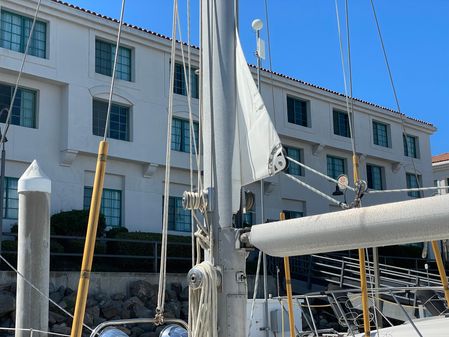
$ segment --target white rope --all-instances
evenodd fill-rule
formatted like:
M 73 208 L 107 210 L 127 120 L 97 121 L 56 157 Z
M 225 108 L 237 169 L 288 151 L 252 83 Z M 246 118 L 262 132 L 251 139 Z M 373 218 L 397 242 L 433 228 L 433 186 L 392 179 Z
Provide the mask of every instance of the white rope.
M 202 272 L 203 277 L 201 286 L 197 289 L 189 288 L 191 307 L 191 337 L 218 337 L 217 320 L 217 304 L 217 275 L 215 269 L 211 263 L 207 261 L 195 265 L 195 268 Z
M 258 290 L 259 280 L 260 268 L 262 257 L 262 251 L 259 251 L 255 278 L 255 282 L 253 291 L 253 295 L 250 314 L 248 332 L 248 337 L 252 336 L 251 335 L 251 328 L 252 328 L 254 312 L 256 299 Z
M 156 324 L 163 324 L 164 315 L 165 295 L 166 285 L 166 271 L 167 249 L 168 223 L 168 208 L 169 204 L 170 182 L 171 154 L 172 121 L 173 113 L 173 102 L 175 59 L 176 53 L 176 21 L 178 9 L 178 1 L 174 0 L 173 14 L 172 31 L 171 57 L 170 72 L 169 98 L 167 124 L 166 155 L 165 171 L 164 194 L 163 224 L 162 228 L 161 251 L 161 256 L 159 282 L 157 304 L 155 320 L 156 320 Z
M 327 180 L 336 184 L 340 183 L 335 179 L 312 168 L 290 157 L 286 156 L 287 159 L 292 162 L 324 178 Z M 356 189 L 350 186 L 347 187 L 347 188 L 352 191 L 356 191 Z
M 291 175 L 287 173 L 284 173 L 287 177 L 296 182 L 302 186 L 321 196 L 326 199 L 335 204 L 343 208 L 344 208 L 345 204 L 331 197 L 308 184 Z
M 3 131 L 1 133 L 1 137 L 0 144 L 4 144 L 6 137 L 8 131 L 10 126 L 10 121 L 12 114 L 13 107 L 16 96 L 18 89 L 19 84 L 24 68 L 25 63 L 28 55 L 28 51 L 30 46 L 32 37 L 39 12 L 41 3 L 41 0 L 39 0 L 37 4 L 32 24 L 27 41 L 22 60 L 19 72 L 16 81 L 13 93 L 9 107 L 7 116 L 5 121 L 5 125 Z
M 121 12 L 120 17 L 118 30 L 116 44 L 112 74 L 108 100 L 108 105 L 106 118 L 104 132 L 103 140 L 106 141 L 107 136 L 109 128 L 109 124 L 112 102 L 114 85 L 115 83 L 115 77 L 117 65 L 120 46 L 121 33 L 123 24 L 125 4 L 126 0 L 122 0 Z
M 48 301 L 54 305 L 64 313 L 73 319 L 74 317 L 71 313 L 66 310 L 53 300 L 37 287 L 30 281 L 21 273 L 7 260 L 0 254 L 0 259 L 4 261 L 8 266 L 12 270 L 19 276 L 32 288 Z M 94 330 L 91 328 L 87 325 L 83 323 L 83 326 L 92 332 Z

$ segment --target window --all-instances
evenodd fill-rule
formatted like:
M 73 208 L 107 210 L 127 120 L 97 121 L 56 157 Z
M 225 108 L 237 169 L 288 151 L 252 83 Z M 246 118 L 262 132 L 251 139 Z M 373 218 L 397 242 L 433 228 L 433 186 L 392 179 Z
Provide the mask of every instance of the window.
M 1 13 L 0 46 L 3 48 L 9 49 L 17 52 L 24 53 L 31 29 L 32 25 L 33 19 L 17 14 L 2 10 Z M 46 58 L 46 45 L 47 27 L 45 22 L 36 20 L 32 37 L 31 38 L 28 53 L 30 55 L 42 58 Z
M 115 56 L 115 44 L 96 39 L 95 64 L 95 69 L 96 73 L 102 74 L 108 76 L 112 76 L 114 60 Z M 118 55 L 116 71 L 116 78 L 127 81 L 131 81 L 131 49 L 124 47 L 120 46 Z
M 18 88 L 12 110 L 12 113 L 10 121 L 11 124 L 25 127 L 34 128 L 36 127 L 36 91 L 20 88 Z M 9 85 L 0 84 L 0 123 L 6 123 L 7 114 L 11 101 L 13 95 L 14 87 Z
M 334 134 L 337 135 L 349 138 L 351 137 L 350 133 L 349 118 L 347 113 L 345 112 L 340 111 L 336 110 L 333 110 L 333 118 Z
M 121 227 L 122 192 L 120 190 L 108 189 L 104 188 L 102 194 L 101 206 L 100 211 L 105 217 L 106 222 L 106 226 L 115 227 Z M 92 187 L 84 187 L 84 209 L 89 209 L 91 201 L 92 195 Z
M 384 189 L 384 180 L 383 182 L 384 171 L 383 167 L 382 167 L 375 165 L 368 164 L 366 165 L 367 173 L 367 178 L 368 188 L 373 189 L 380 190 Z
M 177 94 L 187 96 L 187 89 L 183 64 L 175 63 L 174 86 L 174 93 Z M 199 77 L 196 73 L 197 68 L 193 67 L 190 67 L 190 75 L 191 79 L 190 83 L 191 87 L 191 97 L 195 98 L 199 98 Z M 188 66 L 185 71 L 189 72 Z
M 177 118 L 173 118 L 172 123 L 172 134 L 171 149 L 175 151 L 185 152 L 190 153 L 190 125 L 189 121 Z M 196 144 L 198 147 L 199 141 L 198 129 L 199 127 L 197 122 L 193 122 L 194 131 Z M 194 146 L 192 143 L 192 153 Z
M 110 118 L 109 122 L 108 135 L 106 135 L 110 138 L 121 140 L 128 141 L 130 140 L 129 113 L 129 107 L 113 103 L 111 106 Z M 106 120 L 107 115 L 108 103 L 107 102 L 94 99 L 93 102 L 93 134 L 99 136 L 103 136 Z
M 190 211 L 183 208 L 182 203 L 182 197 L 169 197 L 168 218 L 168 229 L 176 231 L 189 232 L 191 231 L 191 215 Z
M 417 175 L 412 173 L 406 173 L 406 180 L 407 188 L 418 188 L 422 185 L 421 182 L 421 175 Z M 408 196 L 416 198 L 421 198 L 422 196 L 421 191 L 411 191 L 413 192 L 408 192 Z
M 3 218 L 12 219 L 18 219 L 18 195 L 17 188 L 18 180 L 17 178 L 5 177 L 4 193 L 3 200 L 4 205 L 3 212 Z
M 336 179 L 341 175 L 346 173 L 346 164 L 345 159 L 331 156 L 327 156 L 327 175 L 335 179 Z
M 287 156 L 299 162 L 302 162 L 301 150 L 297 148 L 284 146 L 286 147 L 284 147 L 287 153 Z M 294 175 L 302 176 L 303 174 L 303 168 L 299 165 L 290 161 L 288 163 L 287 173 Z
M 390 147 L 389 137 L 388 130 L 388 125 L 380 122 L 373 121 L 373 141 L 375 145 L 386 147 Z
M 287 97 L 287 106 L 288 122 L 291 123 L 307 127 L 309 126 L 308 119 L 308 102 L 304 100 L 296 99 L 298 98 Z
M 304 213 L 302 212 L 297 211 L 283 210 L 284 215 L 286 220 L 295 218 L 299 218 L 304 216 Z
M 414 158 L 418 158 L 417 144 L 418 142 L 417 137 L 409 135 L 403 134 L 404 151 L 404 155 L 410 157 Z

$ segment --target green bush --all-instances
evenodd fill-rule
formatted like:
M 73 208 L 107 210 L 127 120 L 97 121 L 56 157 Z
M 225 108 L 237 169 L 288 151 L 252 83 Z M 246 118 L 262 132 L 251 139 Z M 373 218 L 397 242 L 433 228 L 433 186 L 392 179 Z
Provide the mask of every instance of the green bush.
M 86 235 L 89 212 L 88 210 L 73 210 L 55 214 L 51 216 L 51 232 L 53 235 L 74 236 L 84 236 Z M 104 233 L 106 225 L 104 216 L 101 213 L 98 222 L 97 237 L 101 237 Z

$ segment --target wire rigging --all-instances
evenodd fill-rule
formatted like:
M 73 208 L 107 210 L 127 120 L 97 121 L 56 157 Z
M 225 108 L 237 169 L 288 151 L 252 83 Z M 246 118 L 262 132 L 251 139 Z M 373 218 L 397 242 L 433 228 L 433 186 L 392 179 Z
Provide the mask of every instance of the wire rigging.
M 124 18 L 124 14 L 125 4 L 126 0 L 122 0 L 121 10 L 118 30 L 116 43 L 115 50 L 114 60 L 110 87 L 108 101 L 108 105 L 104 131 L 103 141 L 106 141 L 109 129 L 109 125 L 111 109 L 112 103 L 113 93 L 115 82 L 115 78 L 117 65 L 120 46 L 120 42 L 123 23 Z

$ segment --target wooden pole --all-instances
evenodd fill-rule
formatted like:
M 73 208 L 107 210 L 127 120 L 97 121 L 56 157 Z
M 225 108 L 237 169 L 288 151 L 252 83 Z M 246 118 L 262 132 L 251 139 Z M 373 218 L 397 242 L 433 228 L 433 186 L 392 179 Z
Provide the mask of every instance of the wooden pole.
M 437 241 L 433 241 L 431 242 L 437 265 L 441 281 L 443 286 L 445 298 L 448 306 L 449 306 L 449 287 L 444 265 L 442 259 L 440 251 L 438 246 L 438 242 Z
M 291 279 L 290 269 L 289 258 L 287 255 L 285 258 L 284 256 L 284 264 L 286 283 L 286 288 L 288 304 L 289 323 L 290 335 L 291 337 L 295 337 L 296 336 L 295 331 L 294 319 L 293 304 L 292 294 Z M 280 216 L 280 221 L 285 220 L 285 213 L 281 211 Z
M 80 276 L 74 314 L 74 318 L 71 331 L 71 337 L 81 337 L 89 286 L 90 276 L 96 239 L 97 230 L 100 211 L 102 194 L 104 182 L 107 155 L 108 151 L 108 143 L 104 140 L 99 143 L 98 155 L 93 189 L 90 207 L 87 231 Z
M 359 259 L 360 281 L 361 295 L 363 315 L 364 331 L 365 337 L 369 337 L 370 335 L 369 307 L 368 302 L 367 284 L 366 275 L 365 252 L 364 248 L 358 249 Z M 354 183 L 358 182 L 359 178 L 359 166 L 358 159 L 355 153 L 352 158 L 354 175 Z

